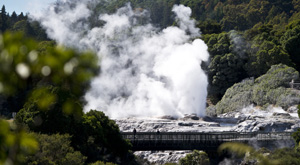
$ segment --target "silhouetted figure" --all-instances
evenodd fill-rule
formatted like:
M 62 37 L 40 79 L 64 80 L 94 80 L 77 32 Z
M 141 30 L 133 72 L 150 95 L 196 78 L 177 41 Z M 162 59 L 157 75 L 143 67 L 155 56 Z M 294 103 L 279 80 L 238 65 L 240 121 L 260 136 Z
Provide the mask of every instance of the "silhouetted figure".
M 134 138 L 134 142 L 136 137 L 136 132 L 137 132 L 135 128 L 133 130 Z
M 290 82 L 290 86 L 293 90 L 294 86 L 294 79 L 292 79 L 292 81 Z
M 156 135 L 157 133 L 157 139 L 161 139 L 160 138 L 159 134 L 160 136 L 160 131 L 157 129 Z

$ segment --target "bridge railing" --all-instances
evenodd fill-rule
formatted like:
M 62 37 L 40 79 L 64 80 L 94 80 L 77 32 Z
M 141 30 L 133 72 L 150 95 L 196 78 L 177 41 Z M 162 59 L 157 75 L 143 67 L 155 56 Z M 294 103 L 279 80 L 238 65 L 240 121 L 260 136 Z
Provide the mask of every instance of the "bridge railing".
M 122 135 L 124 139 L 128 139 L 132 141 L 166 141 L 176 140 L 177 141 L 239 141 L 260 140 L 290 140 L 292 139 L 291 134 L 293 133 L 289 132 L 272 132 L 268 133 L 262 132 L 212 132 L 208 133 L 198 132 L 159 132 L 161 133 L 153 132 L 138 132 L 134 134 L 133 132 L 121 132 Z
M 300 87 L 300 82 L 298 79 L 297 81 L 293 80 L 290 82 L 289 81 L 290 88 L 294 89 L 298 89 L 299 91 Z

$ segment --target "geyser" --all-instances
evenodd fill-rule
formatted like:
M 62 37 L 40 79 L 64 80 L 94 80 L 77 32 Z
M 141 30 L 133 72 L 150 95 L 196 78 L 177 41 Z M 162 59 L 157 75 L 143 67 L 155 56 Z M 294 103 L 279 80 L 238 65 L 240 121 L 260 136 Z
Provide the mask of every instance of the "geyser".
M 87 104 L 85 107 L 85 111 L 92 109 L 103 111 L 112 118 L 135 117 L 154 117 L 168 115 L 176 117 L 181 117 L 185 114 L 195 113 L 199 116 L 204 116 L 205 112 L 207 89 L 207 78 L 204 72 L 201 68 L 202 61 L 207 61 L 209 56 L 206 45 L 201 39 L 192 39 L 200 36 L 199 29 L 196 28 L 194 20 L 190 19 L 191 9 L 182 5 L 175 5 L 173 8 L 178 26 L 173 26 L 160 30 L 149 23 L 145 23 L 148 17 L 147 11 L 143 10 L 132 10 L 129 4 L 122 8 L 113 14 L 101 14 L 98 18 L 102 25 L 98 27 L 90 28 L 88 21 L 92 15 L 91 4 L 96 2 L 92 0 L 81 2 L 77 1 L 65 0 L 65 1 L 52 6 L 42 13 L 36 13 L 30 16 L 35 20 L 38 20 L 47 31 L 48 36 L 61 44 L 81 49 L 91 49 L 96 51 L 101 60 L 101 74 L 92 81 L 90 90 L 86 93 L 85 97 Z

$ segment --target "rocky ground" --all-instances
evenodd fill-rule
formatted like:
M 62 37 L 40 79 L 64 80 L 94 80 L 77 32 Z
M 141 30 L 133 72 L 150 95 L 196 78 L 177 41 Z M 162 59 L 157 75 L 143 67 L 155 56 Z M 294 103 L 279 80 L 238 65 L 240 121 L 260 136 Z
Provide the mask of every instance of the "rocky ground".
M 270 132 L 277 131 L 275 132 L 293 131 L 300 127 L 300 121 L 297 112 L 297 106 L 290 107 L 287 112 L 277 107 L 270 107 L 265 110 L 261 110 L 257 107 L 250 106 L 238 112 L 231 112 L 216 116 L 217 117 L 205 117 L 201 118 L 194 115 L 187 115 L 183 118 L 176 119 L 172 117 L 168 116 L 157 118 L 131 118 L 116 120 L 116 121 L 119 126 L 121 131 L 126 132 L 131 132 L 135 127 L 137 131 L 144 132 L 155 132 L 158 130 L 161 132 L 222 132 L 226 131 L 245 132 L 255 132 L 259 131 L 266 132 Z M 191 151 L 166 151 L 162 152 L 144 151 L 142 152 L 135 152 L 136 155 L 149 161 L 156 164 L 163 164 L 167 162 L 179 162 L 177 161 Z

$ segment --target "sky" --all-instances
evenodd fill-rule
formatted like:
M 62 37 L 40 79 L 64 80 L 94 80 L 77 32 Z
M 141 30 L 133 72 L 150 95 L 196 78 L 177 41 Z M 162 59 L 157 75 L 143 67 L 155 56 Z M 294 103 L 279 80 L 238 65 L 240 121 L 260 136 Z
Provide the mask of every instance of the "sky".
M 1 9 L 4 4 L 6 9 L 6 10 L 10 15 L 14 11 L 18 14 L 20 14 L 22 11 L 24 14 L 28 13 L 37 12 L 44 9 L 51 3 L 57 1 L 55 0 L 0 0 Z

